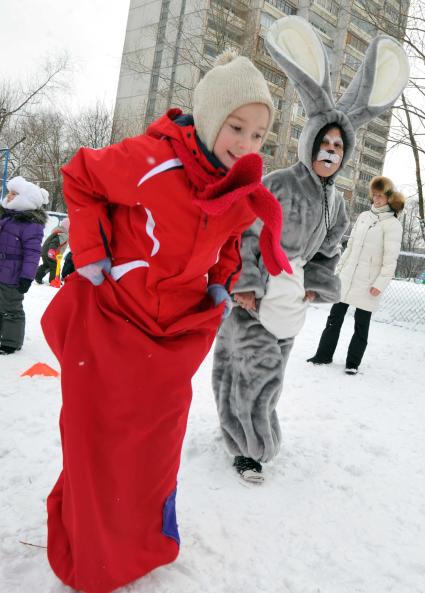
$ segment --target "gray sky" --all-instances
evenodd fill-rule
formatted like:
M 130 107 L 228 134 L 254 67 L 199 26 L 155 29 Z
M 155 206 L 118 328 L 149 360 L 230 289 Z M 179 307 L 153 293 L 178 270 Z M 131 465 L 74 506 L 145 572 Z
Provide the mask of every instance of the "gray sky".
M 40 68 L 46 57 L 53 57 L 64 52 L 68 53 L 73 73 L 69 78 L 71 86 L 72 107 L 85 106 L 99 99 L 111 104 L 115 100 L 121 56 L 125 34 L 129 4 L 129 0 L 0 0 L 0 54 L 1 76 L 13 80 L 24 81 Z
M 71 84 L 69 96 L 66 100 L 66 106 L 73 110 L 103 100 L 108 105 L 113 105 L 116 94 L 122 49 L 124 42 L 129 3 L 129 0 L 0 0 L 0 54 L 1 76 L 13 80 L 24 81 L 37 71 L 47 57 L 53 57 L 64 52 L 68 53 L 73 73 L 69 77 Z M 385 162 L 384 173 L 392 178 L 401 189 L 409 189 L 403 185 L 414 183 L 414 165 L 409 150 L 397 148 L 389 153 Z

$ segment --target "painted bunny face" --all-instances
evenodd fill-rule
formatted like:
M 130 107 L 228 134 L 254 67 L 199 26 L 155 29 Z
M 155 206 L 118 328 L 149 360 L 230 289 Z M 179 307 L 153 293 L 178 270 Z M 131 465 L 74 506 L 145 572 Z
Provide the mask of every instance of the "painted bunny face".
M 325 178 L 333 176 L 340 169 L 344 154 L 344 146 L 340 128 L 334 127 L 329 129 L 323 137 L 317 155 L 313 155 L 313 164 L 312 162 L 313 171 L 320 177 Z

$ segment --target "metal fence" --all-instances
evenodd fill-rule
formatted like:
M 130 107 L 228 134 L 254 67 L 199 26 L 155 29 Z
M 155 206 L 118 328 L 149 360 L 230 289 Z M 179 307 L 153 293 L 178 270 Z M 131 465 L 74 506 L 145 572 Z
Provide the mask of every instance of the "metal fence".
M 421 331 L 425 331 L 425 253 L 409 252 L 401 251 L 398 261 L 395 278 L 389 285 L 384 293 L 378 310 L 374 315 L 374 320 L 399 325 L 405 325 L 413 329 Z
M 395 277 L 383 293 L 378 309 L 373 315 L 373 320 L 380 322 L 403 326 L 418 331 L 425 331 L 425 253 L 415 253 L 402 251 L 399 257 Z
M 394 279 L 384 292 L 377 312 L 373 314 L 373 320 L 398 325 L 407 326 L 414 330 L 425 331 L 425 283 L 421 283 L 410 280 L 406 280 Z

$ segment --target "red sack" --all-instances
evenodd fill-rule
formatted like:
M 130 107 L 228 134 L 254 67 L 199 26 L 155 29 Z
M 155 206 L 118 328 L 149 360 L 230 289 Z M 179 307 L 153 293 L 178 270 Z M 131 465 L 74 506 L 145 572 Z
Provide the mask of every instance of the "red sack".
M 48 557 L 53 570 L 66 585 L 87 593 L 107 593 L 140 577 L 154 568 L 173 561 L 178 554 L 179 542 L 175 513 L 176 480 L 191 397 L 191 378 L 211 347 L 224 307 L 211 308 L 207 296 L 204 310 L 188 315 L 163 330 L 140 307 L 140 295 L 107 277 L 101 286 L 95 287 L 79 275 L 73 275 L 50 304 L 41 320 L 48 343 L 61 363 L 63 402 L 60 424 L 63 450 L 63 470 L 48 499 Z M 134 286 L 140 285 L 137 272 L 133 272 Z

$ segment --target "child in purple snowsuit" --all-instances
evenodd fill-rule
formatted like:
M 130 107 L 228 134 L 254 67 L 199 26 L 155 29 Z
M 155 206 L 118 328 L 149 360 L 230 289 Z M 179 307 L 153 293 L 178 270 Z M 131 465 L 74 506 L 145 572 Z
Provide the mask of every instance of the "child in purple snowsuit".
M 10 354 L 21 348 L 24 340 L 25 328 L 25 315 L 23 307 L 24 295 L 28 290 L 35 276 L 40 256 L 43 231 L 47 218 L 45 211 L 41 209 L 42 205 L 48 203 L 48 192 L 21 177 L 15 177 L 7 183 L 8 193 L 1 202 L 0 211 L 0 355 Z

